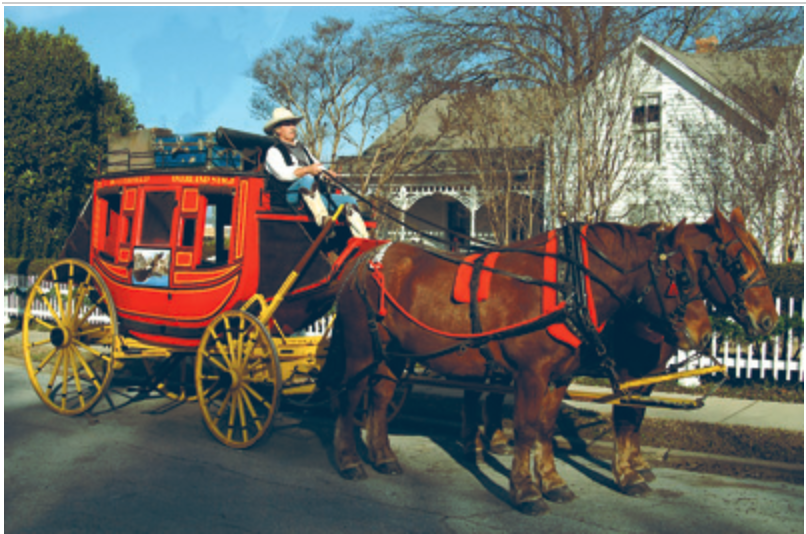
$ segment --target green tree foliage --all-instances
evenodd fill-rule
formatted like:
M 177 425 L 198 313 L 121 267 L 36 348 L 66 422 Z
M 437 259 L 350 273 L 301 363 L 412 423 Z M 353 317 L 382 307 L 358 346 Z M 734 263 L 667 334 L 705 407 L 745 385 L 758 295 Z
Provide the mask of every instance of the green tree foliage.
M 7 20 L 4 26 L 4 90 L 5 166 L 4 171 L 5 255 L 9 257 L 52 257 L 57 255 L 91 190 L 92 179 L 108 133 L 112 131 L 128 132 L 136 123 L 134 107 L 129 97 L 120 93 L 115 82 L 101 77 L 98 66 L 92 64 L 87 53 L 79 45 L 76 38 L 61 31 L 57 35 L 17 26 Z

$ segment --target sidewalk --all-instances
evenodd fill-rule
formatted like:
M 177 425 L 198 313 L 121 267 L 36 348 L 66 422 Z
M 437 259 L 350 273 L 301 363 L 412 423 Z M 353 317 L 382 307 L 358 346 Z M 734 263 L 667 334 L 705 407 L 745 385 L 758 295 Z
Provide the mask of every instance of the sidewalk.
M 804 404 L 794 404 L 723 398 L 711 396 L 705 400 L 702 408 L 691 410 L 678 410 L 663 408 L 647 408 L 646 417 L 652 418 L 736 425 L 744 425 L 760 428 L 774 428 L 791 431 L 804 431 Z M 611 406 L 590 402 L 565 401 L 569 406 L 606 413 L 611 411 Z M 610 389 L 606 388 L 571 384 L 570 391 L 579 391 L 608 393 Z M 661 393 L 665 397 L 691 398 L 691 396 L 669 393 Z

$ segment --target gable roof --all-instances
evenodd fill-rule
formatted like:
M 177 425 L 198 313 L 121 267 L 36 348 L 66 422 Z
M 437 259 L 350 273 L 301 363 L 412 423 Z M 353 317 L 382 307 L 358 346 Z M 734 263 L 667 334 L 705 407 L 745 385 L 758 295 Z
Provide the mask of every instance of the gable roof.
M 495 130 L 500 130 L 502 146 L 510 147 L 528 147 L 533 145 L 535 137 L 543 124 L 538 117 L 524 121 L 523 110 L 540 105 L 541 90 L 494 90 L 480 96 L 478 102 L 483 108 L 494 111 L 495 115 L 490 117 L 490 121 L 500 121 L 500 126 Z M 416 118 L 412 131 L 412 140 L 430 144 L 429 151 L 454 151 L 478 148 L 472 125 L 465 129 L 455 123 L 445 128 L 445 119 L 450 116 L 451 108 L 456 102 L 455 98 L 463 98 L 452 95 L 443 95 L 426 104 Z M 406 126 L 407 117 L 403 114 L 365 150 L 364 155 L 373 153 L 400 133 Z M 495 140 L 489 140 L 488 148 L 496 148 Z M 512 125 L 512 130 L 505 132 L 501 129 Z
M 678 66 L 683 66 L 686 73 L 697 81 L 705 83 L 723 96 L 728 98 L 761 125 L 767 128 L 773 127 L 790 92 L 803 57 L 803 45 L 731 52 L 685 53 L 657 43 L 645 37 L 640 39 L 657 53 Z

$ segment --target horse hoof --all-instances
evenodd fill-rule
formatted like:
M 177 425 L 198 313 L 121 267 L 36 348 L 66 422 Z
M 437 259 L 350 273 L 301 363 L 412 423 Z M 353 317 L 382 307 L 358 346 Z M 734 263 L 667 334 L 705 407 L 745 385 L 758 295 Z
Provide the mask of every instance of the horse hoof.
M 507 443 L 499 443 L 495 444 L 491 444 L 489 448 L 489 452 L 496 455 L 502 455 L 511 456 L 513 453 L 513 447 Z
M 391 461 L 393 462 L 388 462 L 374 466 L 377 472 L 386 475 L 399 475 L 403 473 L 402 467 L 400 465 L 397 461 Z
M 638 472 L 646 482 L 652 482 L 656 480 L 656 476 L 654 474 L 651 469 L 645 469 L 643 470 L 639 470 Z
M 635 484 L 621 488 L 622 493 L 628 496 L 635 497 L 642 497 L 646 495 L 652 491 L 649 485 L 644 482 L 640 482 L 642 483 Z
M 541 515 L 548 512 L 550 508 L 549 507 L 544 499 L 540 498 L 540 499 L 533 501 L 525 502 L 515 506 L 516 510 L 526 515 L 536 516 Z
M 367 478 L 367 475 L 362 465 L 356 465 L 340 470 L 339 473 L 342 477 L 348 480 L 363 480 Z
M 561 486 L 563 487 L 556 488 L 550 491 L 543 493 L 544 497 L 548 500 L 554 503 L 566 503 L 571 501 L 575 499 L 575 494 L 566 486 Z

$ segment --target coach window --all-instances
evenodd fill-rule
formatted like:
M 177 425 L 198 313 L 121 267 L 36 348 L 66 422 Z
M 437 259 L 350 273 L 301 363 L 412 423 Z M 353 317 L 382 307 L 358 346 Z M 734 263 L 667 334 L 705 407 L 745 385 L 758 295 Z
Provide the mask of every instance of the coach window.
M 152 191 L 146 193 L 143 215 L 142 231 L 140 242 L 143 245 L 156 246 L 170 246 L 171 242 L 171 233 L 174 211 L 176 204 L 174 191 Z
M 104 193 L 99 193 L 98 197 L 104 210 L 103 225 L 103 240 L 101 244 L 100 251 L 101 255 L 108 260 L 114 261 L 119 243 L 122 238 L 126 238 L 129 230 L 128 219 L 121 216 L 121 195 L 118 189 Z
M 222 192 L 212 190 L 208 191 L 200 190 L 206 201 L 206 207 L 204 220 L 203 246 L 201 267 L 208 267 L 226 264 L 229 260 L 232 223 L 233 202 L 234 198 L 231 191 Z

